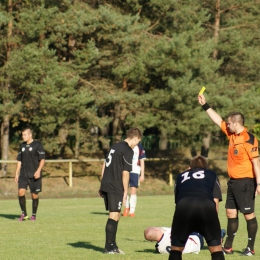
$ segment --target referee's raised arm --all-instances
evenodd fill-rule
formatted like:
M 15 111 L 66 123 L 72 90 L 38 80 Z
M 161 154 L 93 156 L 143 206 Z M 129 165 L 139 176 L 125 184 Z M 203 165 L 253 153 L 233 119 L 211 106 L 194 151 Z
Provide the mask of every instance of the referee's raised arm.
M 206 101 L 205 96 L 203 94 L 199 94 L 198 97 L 198 101 L 202 107 L 207 113 L 214 123 L 217 124 L 220 128 L 221 126 L 221 124 L 223 120 L 219 114 L 214 110 L 210 107 L 210 106 Z

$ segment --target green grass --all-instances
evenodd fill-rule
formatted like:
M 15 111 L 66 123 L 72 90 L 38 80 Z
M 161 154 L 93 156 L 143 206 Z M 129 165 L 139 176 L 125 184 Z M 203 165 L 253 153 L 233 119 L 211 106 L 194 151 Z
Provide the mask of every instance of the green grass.
M 16 221 L 20 212 L 17 200 L 4 200 L 0 201 L 0 206 L 1 210 L 0 217 L 0 259 L 11 260 L 20 259 L 18 260 L 29 259 L 40 260 L 79 259 L 142 259 L 168 259 L 166 255 L 154 254 L 154 243 L 146 241 L 143 236 L 143 230 L 149 226 L 170 226 L 174 210 L 174 196 L 139 196 L 135 218 L 121 218 L 118 228 L 117 239 L 117 243 L 122 250 L 127 254 L 123 255 L 106 255 L 102 254 L 105 238 L 105 233 L 104 231 L 107 218 L 107 213 L 104 209 L 103 200 L 99 198 L 59 199 L 41 199 L 36 222 L 27 221 L 21 222 Z M 235 251 L 234 255 L 226 256 L 227 259 L 240 259 L 239 252 L 247 245 L 247 237 L 245 221 L 242 214 L 239 214 L 240 224 L 233 246 Z M 210 253 L 205 246 L 198 255 L 183 255 L 183 259 L 190 260 L 206 260 L 210 259 Z M 220 210 L 219 215 L 222 227 L 226 229 L 226 219 L 224 207 L 224 201 L 220 205 Z M 255 259 L 260 259 L 259 233 L 256 240 L 256 254 Z M 260 199 L 256 197 L 256 213 L 260 217 Z M 27 207 L 29 213 L 31 210 L 31 201 L 27 199 Z

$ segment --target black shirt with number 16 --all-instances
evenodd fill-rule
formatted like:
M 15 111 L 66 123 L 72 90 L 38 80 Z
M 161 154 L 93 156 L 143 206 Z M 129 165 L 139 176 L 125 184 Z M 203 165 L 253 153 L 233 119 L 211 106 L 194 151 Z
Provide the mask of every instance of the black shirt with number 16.
M 222 195 L 219 181 L 216 173 L 210 170 L 202 168 L 195 169 L 190 169 L 178 175 L 175 185 L 175 203 L 178 203 L 181 199 L 190 197 L 193 198 L 205 198 L 211 200 L 215 198 L 219 199 L 219 201 L 222 201 Z
M 106 157 L 105 163 L 105 167 L 101 184 L 100 190 L 110 193 L 115 194 L 122 195 L 123 197 L 124 189 L 122 179 L 122 172 L 125 171 L 131 172 L 132 170 L 133 151 L 131 147 L 129 146 L 127 142 L 123 141 L 113 145 L 110 150 Z

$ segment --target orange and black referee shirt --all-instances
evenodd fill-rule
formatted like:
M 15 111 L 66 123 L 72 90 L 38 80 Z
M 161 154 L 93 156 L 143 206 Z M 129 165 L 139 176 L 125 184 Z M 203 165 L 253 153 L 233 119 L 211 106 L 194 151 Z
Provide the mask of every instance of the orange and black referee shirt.
M 228 155 L 228 160 L 227 164 L 228 170 L 228 174 L 230 178 L 238 179 L 243 178 L 255 178 L 253 167 L 251 160 L 254 158 L 259 157 L 258 145 L 258 141 L 253 134 L 249 133 L 246 128 L 239 134 L 231 133 L 230 132 L 225 121 L 222 121 L 221 125 L 221 129 L 227 136 L 229 140 Z

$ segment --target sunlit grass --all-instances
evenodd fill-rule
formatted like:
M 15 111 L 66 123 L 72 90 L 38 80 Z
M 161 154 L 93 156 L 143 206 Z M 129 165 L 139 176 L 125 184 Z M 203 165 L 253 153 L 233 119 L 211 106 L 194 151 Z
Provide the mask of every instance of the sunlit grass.
M 143 230 L 149 226 L 170 226 L 174 209 L 174 196 L 139 196 L 135 218 L 121 218 L 118 228 L 117 239 L 117 245 L 127 254 L 118 256 L 112 255 L 105 255 L 102 253 L 105 241 L 105 226 L 107 218 L 107 213 L 104 209 L 103 200 L 99 198 L 59 199 L 41 199 L 36 222 L 27 221 L 23 222 L 17 222 L 20 212 L 17 200 L 4 200 L 0 201 L 1 210 L 0 217 L 0 259 L 11 260 L 20 259 L 48 260 L 69 259 L 129 259 L 167 259 L 167 255 L 160 255 L 155 253 L 154 248 L 154 243 L 146 241 L 143 236 Z M 240 222 L 239 230 L 235 239 L 234 246 L 235 254 L 225 258 L 235 259 L 239 259 L 239 252 L 246 246 L 247 242 L 246 224 L 242 214 L 239 214 Z M 205 246 L 198 255 L 183 255 L 183 259 L 190 260 L 206 260 L 210 259 L 210 253 Z M 220 205 L 220 210 L 219 215 L 222 227 L 226 229 L 226 219 L 224 207 L 224 201 Z M 255 248 L 256 252 L 256 260 L 260 255 L 260 251 L 259 234 L 258 234 Z M 256 214 L 260 217 L 260 198 L 256 198 Z M 31 201 L 27 199 L 27 211 L 31 212 Z

